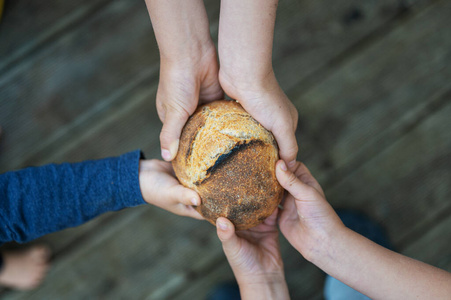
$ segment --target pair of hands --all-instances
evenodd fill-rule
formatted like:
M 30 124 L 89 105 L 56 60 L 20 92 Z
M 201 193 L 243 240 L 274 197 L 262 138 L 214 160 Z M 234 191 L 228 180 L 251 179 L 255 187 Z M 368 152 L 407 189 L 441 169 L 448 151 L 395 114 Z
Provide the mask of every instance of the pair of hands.
M 272 66 L 272 46 L 277 0 L 270 0 L 263 3 L 259 0 L 232 0 L 221 2 L 221 6 L 218 43 L 219 64 L 216 49 L 211 38 L 205 6 L 202 0 L 192 0 L 180 1 L 170 0 L 164 1 L 146 0 L 153 27 L 160 52 L 160 79 L 156 99 L 158 115 L 163 124 L 160 136 L 162 158 L 167 161 L 173 160 L 177 153 L 181 132 L 188 119 L 194 112 L 198 105 L 216 100 L 224 99 L 224 93 L 239 102 L 245 110 L 266 128 L 272 132 L 279 146 L 279 154 L 292 170 L 295 164 L 298 148 L 295 136 L 298 114 L 294 106 L 281 89 L 275 77 Z
M 288 290 L 285 282 L 283 266 L 278 239 L 278 224 L 282 233 L 294 248 L 298 250 L 307 260 L 313 259 L 316 250 L 322 241 L 344 226 L 341 221 L 325 198 L 323 190 L 304 164 L 297 162 L 293 172 L 287 169 L 286 165 L 281 159 L 276 165 L 276 175 L 279 182 L 288 192 L 284 200 L 283 209 L 275 212 L 261 224 L 253 228 L 243 231 L 235 232 L 233 224 L 225 218 L 217 218 L 217 234 L 223 245 L 224 251 L 240 287 L 242 297 L 259 295 L 263 298 L 289 298 Z
M 283 205 L 283 209 L 277 210 L 261 224 L 253 228 L 247 230 L 236 232 L 232 223 L 225 218 L 217 218 L 217 234 L 222 243 L 224 251 L 240 286 L 242 298 L 253 297 L 259 295 L 263 298 L 277 295 L 278 299 L 289 297 L 284 275 L 283 264 L 279 247 L 278 234 L 278 227 L 293 247 L 299 251 L 306 259 L 311 261 L 322 242 L 344 227 L 341 221 L 325 198 L 324 193 L 321 187 L 304 164 L 296 162 L 293 172 L 289 170 L 282 159 L 276 164 L 276 175 L 279 182 L 287 192 Z M 175 177 L 170 163 L 157 160 L 141 160 L 140 165 L 140 184 L 143 197 L 147 202 L 179 215 L 187 216 L 199 219 L 204 219 L 191 205 L 200 205 L 200 199 L 197 193 L 180 185 Z
M 163 123 L 160 139 L 163 160 L 170 161 L 174 158 L 177 152 L 181 132 L 188 119 L 200 104 L 206 103 L 224 98 L 224 92 L 232 98 L 238 100 L 245 110 L 250 114 L 266 128 L 272 132 L 278 143 L 281 158 L 290 165 L 290 169 L 294 167 L 298 150 L 296 139 L 294 134 L 297 126 L 298 114 L 294 106 L 289 100 L 280 87 L 272 71 L 264 78 L 256 78 L 251 74 L 242 73 L 238 74 L 224 66 L 219 70 L 215 49 L 213 45 L 204 54 L 199 53 L 199 58 L 194 64 L 192 59 L 186 64 L 161 61 L 160 80 L 156 99 L 158 115 Z

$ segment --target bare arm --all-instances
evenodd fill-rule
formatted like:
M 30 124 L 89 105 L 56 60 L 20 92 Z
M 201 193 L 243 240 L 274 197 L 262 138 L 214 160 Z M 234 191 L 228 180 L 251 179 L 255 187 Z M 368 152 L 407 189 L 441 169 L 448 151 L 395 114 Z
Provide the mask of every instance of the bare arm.
M 298 148 L 295 136 L 298 115 L 296 109 L 281 89 L 274 75 L 272 64 L 272 56 L 273 38 L 277 6 L 278 0 L 248 0 L 244 1 L 238 0 L 222 0 L 221 5 L 218 44 L 218 48 L 220 63 L 219 79 L 224 92 L 241 103 L 246 110 L 267 129 L 272 131 L 279 145 L 281 158 L 291 167 L 295 165 Z
M 210 48 L 211 42 L 208 21 L 204 5 L 202 0 L 186 0 L 182 1 L 170 0 L 161 1 L 155 0 L 146 0 L 146 4 L 148 9 L 159 48 L 161 59 L 165 61 L 172 61 L 176 62 L 183 59 L 197 59 L 197 53 Z
M 451 274 L 443 270 L 405 256 L 382 247 L 349 229 L 344 228 L 326 239 L 325 245 L 318 247 L 319 251 L 310 258 L 313 263 L 335 278 L 374 299 L 449 299 L 451 292 Z
M 283 234 L 294 247 L 307 259 L 332 276 L 373 299 L 448 299 L 451 294 L 451 274 L 445 271 L 389 250 L 376 244 L 344 226 L 327 201 L 320 186 L 303 164 L 298 163 L 293 174 L 285 168 L 283 162 L 279 161 L 276 170 L 276 174 L 280 183 L 289 193 L 284 204 L 284 209 L 279 220 L 279 225 Z
M 226 63 L 221 69 L 227 71 L 224 75 L 231 73 L 244 75 L 240 78 L 246 82 L 251 81 L 263 80 L 272 75 L 272 55 L 274 28 L 278 0 L 250 0 L 246 1 L 234 0 L 223 0 L 221 3 L 221 13 L 220 18 L 218 48 L 221 64 Z M 229 78 L 232 82 L 235 78 Z M 250 74 L 250 78 L 245 76 Z
M 200 101 L 210 101 L 224 98 L 219 82 L 218 77 L 219 68 L 215 48 L 210 36 L 208 20 L 203 1 L 199 0 L 166 0 L 162 1 L 152 0 L 146 0 L 147 6 L 159 48 L 160 52 L 160 80 L 156 99 L 158 115 L 163 123 L 163 127 L 160 136 L 162 157 L 168 161 L 172 160 L 177 152 L 181 131 L 189 116 L 194 112 Z

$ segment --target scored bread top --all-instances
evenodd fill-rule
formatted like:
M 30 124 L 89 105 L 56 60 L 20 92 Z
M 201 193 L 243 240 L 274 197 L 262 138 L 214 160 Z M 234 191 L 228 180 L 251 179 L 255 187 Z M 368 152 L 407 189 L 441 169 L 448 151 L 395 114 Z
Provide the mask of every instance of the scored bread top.
M 237 102 L 233 101 L 222 100 L 213 102 L 199 107 L 187 123 L 182 133 L 178 153 L 173 165 L 178 179 L 186 186 L 194 189 L 210 176 L 211 172 L 215 167 L 219 163 L 226 158 L 229 153 L 241 146 L 257 140 L 266 144 L 270 144 L 274 145 L 275 153 L 276 158 L 278 154 L 276 143 L 272 134 L 250 116 Z

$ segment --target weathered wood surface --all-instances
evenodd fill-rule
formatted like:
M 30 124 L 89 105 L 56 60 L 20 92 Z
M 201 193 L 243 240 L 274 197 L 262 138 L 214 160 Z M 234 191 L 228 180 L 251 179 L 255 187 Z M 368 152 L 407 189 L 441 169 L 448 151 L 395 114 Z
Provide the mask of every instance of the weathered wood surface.
M 451 97 L 445 89 L 451 86 L 446 80 L 449 70 L 445 66 L 450 57 L 450 51 L 443 37 L 450 35 L 449 29 L 441 30 L 449 15 L 446 6 L 437 6 L 400 27 L 345 66 L 336 70 L 327 80 L 303 94 L 301 98 L 306 102 L 297 105 L 305 119 L 301 124 L 314 124 L 320 121 L 327 123 L 330 119 L 322 119 L 321 114 L 340 114 L 351 117 L 360 123 L 347 125 L 339 135 L 327 134 L 321 146 L 306 138 L 308 145 L 313 147 L 312 152 L 304 151 L 307 163 L 327 180 L 329 188 L 327 192 L 332 203 L 339 207 L 349 207 L 364 210 L 374 218 L 388 227 L 390 236 L 397 247 L 402 248 L 406 243 L 406 237 L 418 235 L 424 227 L 428 228 L 442 213 L 449 214 L 451 192 L 449 187 L 450 177 L 445 175 L 450 168 L 451 135 L 447 129 L 451 127 L 450 110 Z M 301 272 L 310 267 L 293 253 L 284 255 L 286 259 L 286 269 L 292 295 L 317 297 L 322 272 L 313 269 Z M 352 98 L 353 93 L 363 84 L 367 87 L 381 87 L 386 80 L 394 82 L 383 89 L 384 97 L 378 93 Z M 326 153 L 316 149 L 329 149 L 333 155 L 336 144 L 347 148 L 338 159 L 329 159 Z M 314 127 L 302 130 L 301 138 L 317 134 L 321 138 L 321 130 Z M 198 287 L 193 287 L 185 293 L 180 295 L 180 299 L 192 297 L 198 291 Z M 207 276 L 203 282 L 196 282 L 197 286 L 213 286 L 216 281 Z M 358 74 L 366 70 L 368 77 L 362 80 L 358 77 L 345 78 L 345 74 Z M 398 51 L 381 55 L 374 55 L 382 50 L 396 47 Z M 354 158 L 360 166 L 356 172 L 345 167 L 346 163 L 355 165 Z M 348 136 L 360 141 L 360 145 L 347 144 Z M 418 47 L 429 46 L 423 54 L 418 53 L 412 45 Z M 334 177 L 338 174 L 352 173 L 344 179 Z M 420 54 L 439 60 L 418 59 Z M 331 121 L 329 130 L 336 130 L 335 124 Z M 446 241 L 443 248 L 451 248 L 450 242 Z M 411 61 L 415 61 L 417 67 L 412 71 Z M 387 113 L 395 122 L 387 122 Z M 344 168 L 348 172 L 339 172 L 334 169 Z M 449 256 L 450 251 L 443 251 L 441 255 Z M 307 280 L 316 276 L 313 285 Z M 326 160 L 329 170 L 322 168 Z M 429 179 L 419 184 L 425 175 Z M 393 147 L 383 150 L 394 142 Z M 289 252 L 289 248 L 284 247 L 284 252 Z M 428 28 L 425 32 L 418 28 Z M 368 129 L 378 131 L 368 133 Z M 434 206 L 430 203 L 433 194 L 433 200 Z M 368 151 L 371 146 L 376 150 Z M 304 106 L 307 113 L 302 113 Z M 431 18 L 437 18 L 435 23 Z M 305 284 L 300 284 L 298 278 Z
M 88 16 L 106 4 L 109 0 L 95 0 L 91 1 L 83 0 L 78 0 L 67 2 L 55 0 L 46 1 L 32 0 L 29 1 L 17 0 L 15 1 L 5 1 L 3 23 L 0 27 L 0 73 L 3 73 L 6 69 L 14 67 L 14 65 L 26 59 L 28 55 L 40 50 L 39 47 L 46 47 L 51 41 L 60 37 L 72 26 L 78 26 Z M 14 24 L 13 28 L 7 25 L 10 24 Z
M 50 152 L 64 142 L 64 136 L 70 135 L 75 128 L 88 127 L 102 119 L 102 113 L 118 104 L 115 100 L 118 94 L 130 89 L 143 80 L 156 81 L 158 62 L 157 48 L 143 1 L 112 1 L 96 13 L 84 18 L 82 22 L 29 59 L 20 62 L 0 78 L 0 99 L 15 99 L 8 104 L 0 102 L 0 118 L 6 133 L 0 163 L 0 172 L 41 162 L 36 152 Z M 281 2 L 276 34 L 274 56 L 276 70 L 279 65 L 297 66 L 284 72 L 277 72 L 283 87 L 289 87 L 316 71 L 320 67 L 336 57 L 339 53 L 395 16 L 399 5 L 390 1 L 379 1 L 373 6 L 364 6 L 361 13 L 369 17 L 361 18 L 359 26 L 334 30 L 340 23 L 350 7 L 361 7 L 358 0 L 349 1 L 349 5 L 336 7 L 330 5 L 329 1 L 307 1 L 300 8 L 297 0 Z M 217 1 L 207 1 L 210 14 L 212 31 L 217 27 Z M 310 49 L 307 54 L 300 44 L 293 48 L 294 40 L 288 33 L 298 33 L 300 37 L 305 37 Z M 324 23 L 324 19 L 311 19 L 313 15 L 326 16 L 329 21 Z M 3 26 L 13 32 L 12 23 L 9 28 L 6 17 Z M 300 63 L 293 64 L 293 54 L 297 53 L 296 60 Z M 307 20 L 300 27 L 298 20 Z M 426 2 L 418 0 L 411 3 L 421 3 Z M 372 17 L 372 11 L 380 13 Z
M 449 113 L 449 85 L 450 31 L 445 25 L 449 17 L 449 4 L 439 1 L 427 10 L 427 2 L 420 1 L 398 19 L 397 4 L 380 2 L 382 6 L 368 6 L 363 15 L 375 17 L 357 21 L 352 29 L 333 30 L 341 21 L 339 13 L 326 27 L 321 15 L 334 16 L 333 10 L 354 7 L 358 1 L 349 1 L 349 6 L 335 7 L 328 1 L 293 1 L 280 4 L 274 55 L 275 64 L 279 78 L 301 113 L 300 129 L 298 133 L 302 158 L 326 186 L 329 200 L 336 205 L 367 209 L 371 215 L 388 226 L 391 237 L 400 248 L 409 247 L 419 233 L 427 234 L 437 218 L 448 212 L 449 189 L 446 184 L 449 159 L 440 158 L 450 147 L 450 137 L 443 128 L 450 127 L 444 113 Z M 62 37 L 50 43 L 36 55 L 0 77 L 0 123 L 6 130 L 5 140 L 0 142 L 0 170 L 53 161 L 79 160 L 117 154 L 140 147 L 151 157 L 159 157 L 158 135 L 160 127 L 153 101 L 156 90 L 158 55 L 146 12 L 141 3 L 119 1 L 108 5 Z M 46 237 L 57 252 L 54 268 L 43 288 L 30 293 L 9 293 L 3 295 L 5 299 L 76 298 L 126 297 L 133 293 L 138 298 L 198 298 L 219 281 L 232 278 L 211 225 L 174 217 L 155 208 L 137 208 L 101 218 L 83 226 Z M 324 275 L 283 242 L 287 277 L 293 298 L 318 297 Z M 301 42 L 295 44 L 299 36 L 281 35 L 290 32 L 306 34 L 313 47 L 305 57 Z M 110 67 L 94 71 L 92 77 L 75 72 L 89 65 Z M 32 88 L 16 93 L 13 88 L 25 82 L 33 83 Z M 139 46 L 132 51 L 114 38 L 120 38 Z M 55 95 L 60 96 L 38 114 L 40 105 Z M 437 253 L 446 257 L 448 244 L 444 241 Z M 434 196 L 433 206 L 424 201 L 424 193 Z M 117 62 L 117 53 L 130 53 L 135 57 L 125 56 L 123 61 Z M 76 57 L 80 68 L 74 69 L 68 58 Z M 412 196 L 413 206 L 403 200 L 402 195 Z M 294 43 L 296 48 L 288 55 L 285 48 Z M 187 257 L 171 250 L 183 248 Z M 309 20 L 306 27 L 294 19 Z M 5 103 L 11 100 L 21 100 L 20 105 Z M 419 174 L 430 175 L 424 184 Z M 23 109 L 26 117 L 15 120 Z M 203 239 L 200 245 L 195 244 L 196 236 Z M 382 14 L 388 6 L 393 14 Z M 42 88 L 42 95 L 31 98 Z M 395 180 L 401 182 L 398 190 L 394 184 Z M 56 80 L 64 85 L 54 85 L 51 81 Z M 355 47 L 364 38 L 364 46 Z M 427 149 L 425 157 L 418 149 Z M 214 16 L 216 11 L 209 9 L 209 15 Z M 414 196 L 411 184 L 417 185 Z M 211 24 L 213 31 L 217 24 L 214 20 Z M 403 213 L 406 208 L 413 210 L 408 214 Z M 99 36 L 108 36 L 98 42 Z M 318 82 L 309 80 L 312 75 Z M 366 38 L 376 31 L 377 35 Z
M 311 0 L 309 1 L 280 1 L 276 22 L 274 58 L 274 66 L 277 77 L 285 91 L 300 85 L 302 89 L 315 84 L 317 80 L 322 80 L 329 68 L 340 64 L 380 36 L 387 32 L 406 16 L 411 16 L 422 10 L 433 2 L 428 0 L 400 1 L 385 0 L 381 1 L 361 1 L 357 0 L 345 1 Z
M 394 141 L 425 115 L 440 106 L 441 98 L 436 98 L 450 88 L 451 68 L 448 63 L 451 56 L 451 40 L 447 38 L 451 33 L 447 25 L 449 18 L 449 3 L 442 2 L 432 8 L 426 10 L 408 22 L 402 23 L 382 39 L 376 40 L 371 47 L 354 55 L 342 67 L 330 69 L 328 74 L 314 86 L 307 90 L 296 89 L 289 92 L 289 96 L 298 108 L 300 115 L 298 134 L 302 158 L 315 166 L 322 166 L 318 173 L 322 174 L 328 169 L 344 170 L 345 174 L 356 167 L 351 161 L 361 164 Z M 335 172 L 331 175 L 337 179 L 341 174 Z M 388 131 L 393 131 L 394 135 L 386 136 Z
M 451 147 L 451 134 L 448 130 L 451 126 L 451 91 L 446 94 L 447 105 L 442 107 L 389 147 L 374 157 L 327 192 L 330 199 L 335 206 L 360 208 L 378 220 L 382 221 L 388 228 L 391 239 L 397 247 L 404 247 L 418 236 L 424 228 L 429 228 L 442 213 L 449 214 L 451 206 L 451 189 L 449 185 L 451 178 L 450 172 L 451 166 L 451 160 L 449 156 Z
M 0 90 L 1 99 L 14 99 L 14 101 L 0 101 L 0 119 L 6 132 L 1 145 L 0 170 L 4 171 L 33 164 L 41 164 L 68 160 L 72 161 L 118 154 L 138 147 L 145 150 L 149 157 L 158 157 L 157 136 L 160 128 L 152 101 L 155 91 L 157 71 L 157 57 L 156 48 L 151 31 L 147 15 L 141 2 L 130 2 L 118 1 L 107 6 L 70 31 L 60 39 L 56 40 L 34 58 L 19 64 L 16 71 L 11 71 L 3 76 L 4 84 Z M 296 15 L 288 15 L 289 7 L 296 6 L 296 1 L 281 3 L 276 38 L 291 30 L 289 26 L 296 26 Z M 356 34 L 347 34 L 344 30 L 337 32 L 332 31 L 324 42 L 330 48 L 334 48 L 329 41 L 348 40 Z M 208 10 L 211 20 L 212 32 L 217 26 L 217 1 L 208 1 Z M 275 57 L 283 56 L 284 48 L 292 43 L 292 38 L 288 37 L 283 41 L 276 42 Z M 311 8 L 305 7 L 299 11 L 301 19 L 307 19 L 319 9 L 315 3 Z M 133 116 L 121 122 L 114 119 L 125 111 L 133 111 Z M 330 9 L 327 3 L 323 1 L 322 6 L 324 14 L 333 16 L 335 8 Z M 97 129 L 106 126 L 113 126 L 95 138 L 91 138 Z M 366 21 L 358 28 L 366 28 L 367 32 L 374 29 L 372 22 Z M 115 63 L 117 53 L 125 53 L 123 62 Z M 25 83 L 32 83 L 25 91 L 17 86 Z M 381 7 L 370 7 L 379 10 L 386 10 L 388 4 L 381 3 Z M 318 38 L 310 33 L 310 27 L 304 29 L 301 33 L 309 33 L 312 39 Z M 322 18 L 315 27 L 322 32 Z M 87 74 L 78 74 L 77 70 L 89 70 Z M 44 82 L 35 79 L 41 77 L 42 72 L 45 76 Z M 102 68 L 106 65 L 110 65 L 113 71 Z M 72 64 L 71 57 L 76 57 L 77 61 Z M 111 31 L 112 24 L 119 29 Z M 144 141 L 150 141 L 150 146 L 144 145 Z M 304 53 L 300 51 L 298 57 L 304 57 Z M 382 13 L 381 18 L 391 17 Z M 324 55 L 323 60 L 327 62 L 328 56 Z M 141 109 L 132 109 L 143 104 Z M 342 37 L 331 38 L 335 34 Z M 96 66 L 98 70 L 94 70 L 91 66 Z M 303 77 L 311 71 L 305 71 Z M 77 69 L 71 68 L 76 63 Z M 44 73 L 41 66 L 46 66 Z M 133 48 L 129 45 L 140 45 Z M 56 65 L 54 61 L 62 61 Z M 133 24 L 127 21 L 133 19 Z M 309 144 L 303 142 L 303 147 Z M 124 69 L 131 70 L 124 73 Z M 125 40 L 129 43 L 120 43 Z M 355 1 L 348 5 L 354 5 Z M 135 138 L 133 142 L 129 138 Z
M 0 105 L 0 116 L 5 132 L 1 162 L 1 170 L 22 167 L 29 156 L 65 134 L 74 126 L 80 128 L 80 124 L 98 111 L 105 113 L 117 104 L 114 100 L 118 95 L 131 88 L 129 78 L 139 79 L 150 73 L 157 74 L 158 52 L 148 16 L 143 2 L 119 1 L 114 1 L 82 24 L 53 43 L 31 60 L 26 61 L 0 78 L 0 99 L 11 99 L 15 101 L 2 101 Z
M 435 225 L 422 236 L 418 238 L 401 252 L 406 255 L 446 270 L 451 270 L 451 258 L 449 237 L 451 236 L 451 218 L 448 210 L 447 216 L 433 225 Z

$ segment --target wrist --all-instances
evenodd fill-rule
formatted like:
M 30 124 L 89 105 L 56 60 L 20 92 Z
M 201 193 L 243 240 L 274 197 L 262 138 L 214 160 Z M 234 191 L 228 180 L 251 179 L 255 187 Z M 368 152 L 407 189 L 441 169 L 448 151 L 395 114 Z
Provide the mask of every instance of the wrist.
M 243 299 L 289 299 L 288 287 L 287 286 L 284 274 L 282 273 L 275 273 L 273 274 L 267 274 L 260 276 L 248 276 L 244 279 L 237 278 L 238 284 L 240 289 L 240 293 Z
M 335 226 L 329 230 L 324 230 L 318 231 L 314 234 L 310 235 L 307 242 L 299 248 L 303 250 L 299 252 L 310 262 L 322 269 L 326 265 L 332 260 L 334 259 L 335 250 L 342 246 L 342 242 L 347 239 L 345 238 L 349 233 L 350 229 L 342 224 Z
M 179 60 L 195 58 L 213 43 L 210 34 L 208 18 L 203 0 L 189 0 L 179 1 L 175 0 L 157 1 L 146 0 L 147 6 L 162 60 L 179 61 Z
M 139 182 L 141 193 L 143 198 L 146 203 L 151 204 L 151 192 L 149 189 L 150 183 L 149 185 L 150 177 L 150 172 L 153 168 L 154 170 L 154 165 L 155 161 L 153 160 L 147 160 L 141 159 L 139 162 L 139 168 L 138 172 Z
M 258 98 L 265 94 L 278 94 L 283 93 L 278 83 L 272 68 L 265 72 L 258 74 L 250 70 L 244 71 L 237 70 L 231 71 L 221 66 L 219 72 L 219 80 L 222 87 L 229 96 L 237 100 L 242 101 Z
M 199 37 L 191 37 L 185 42 L 187 43 L 180 42 L 176 45 L 165 47 L 160 47 L 160 62 L 162 66 L 167 66 L 177 68 L 193 67 L 202 63 L 203 61 L 212 56 L 216 57 L 216 50 L 213 42 L 209 36 L 207 38 L 203 39 Z

